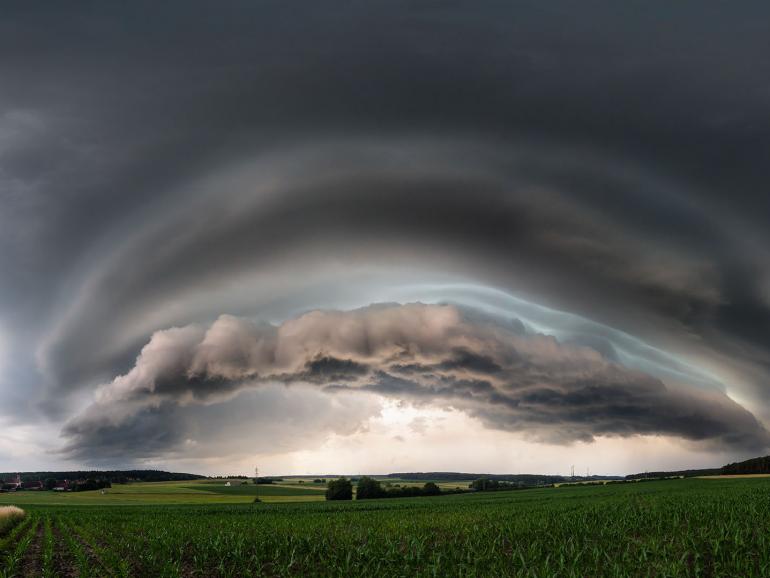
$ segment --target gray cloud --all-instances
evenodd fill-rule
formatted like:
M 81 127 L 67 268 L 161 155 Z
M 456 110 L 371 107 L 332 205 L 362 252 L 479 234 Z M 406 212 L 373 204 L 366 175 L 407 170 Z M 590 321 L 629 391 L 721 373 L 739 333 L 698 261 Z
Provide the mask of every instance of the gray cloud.
M 330 393 L 370 392 L 420 403 L 449 405 L 479 418 L 487 427 L 524 432 L 532 439 L 556 443 L 592 440 L 596 436 L 668 435 L 711 446 L 760 449 L 770 445 L 770 435 L 754 416 L 721 392 L 664 382 L 606 359 L 594 349 L 560 343 L 551 337 L 508 330 L 505 324 L 481 321 L 479 316 L 448 305 L 376 305 L 348 312 L 313 311 L 275 327 L 224 315 L 209 327 L 190 326 L 157 332 L 144 348 L 131 371 L 98 388 L 94 403 L 66 425 L 63 434 L 71 440 L 65 451 L 80 457 L 98 445 L 99 456 L 119 451 L 128 438 L 135 442 L 148 434 L 151 448 L 174 447 L 176 428 L 164 435 L 159 417 L 184 407 L 222 404 L 245 391 L 272 383 L 313 384 Z M 105 440 L 121 440 L 112 449 Z
M 258 278 L 275 277 L 288 262 L 293 269 L 283 286 L 297 284 L 296 272 L 327 266 L 330 258 L 354 271 L 373 261 L 381 267 L 427 266 L 446 274 L 469 275 L 484 282 L 555 300 L 570 310 L 579 311 L 645 332 L 653 338 L 663 333 L 679 340 L 725 307 L 719 262 L 693 254 L 688 246 L 639 237 L 632 230 L 634 215 L 617 216 L 553 187 L 546 176 L 535 174 L 526 166 L 534 154 L 509 150 L 509 156 L 489 148 L 471 153 L 469 143 L 441 144 L 406 141 L 386 145 L 367 142 L 324 143 L 239 170 L 226 172 L 198 186 L 190 204 L 145 225 L 142 232 L 112 253 L 85 283 L 76 301 L 43 347 L 43 362 L 64 391 L 102 379 L 128 361 L 125 356 L 160 325 L 183 323 L 191 312 L 179 305 L 192 292 L 216 293 L 246 271 Z M 209 298 L 205 312 L 211 316 L 223 301 L 246 311 L 254 307 L 255 294 L 243 294 L 243 305 L 225 296 Z M 533 156 L 542 164 L 564 167 L 566 161 L 556 151 L 544 149 Z M 740 346 L 721 333 L 706 342 L 717 349 Z M 572 167 L 576 173 L 606 170 L 583 160 Z M 296 163 L 313 175 L 311 181 L 286 173 Z M 659 209 L 661 215 L 677 210 L 692 219 L 685 206 L 667 206 Z M 102 321 L 108 315 L 114 320 L 112 337 Z M 165 306 L 171 294 L 178 306 Z M 568 282 L 571 292 L 557 291 Z M 637 186 L 626 180 L 621 186 Z
M 770 421 L 770 242 L 768 238 L 770 129 L 767 3 L 752 0 L 733 11 L 712 0 L 620 7 L 617 2 L 424 2 L 375 0 L 359 5 L 335 2 L 150 2 L 84 3 L 39 6 L 13 1 L 5 3 L 0 31 L 0 334 L 2 414 L 17 421 L 65 420 L 97 385 L 128 371 L 152 334 L 171 326 L 209 325 L 223 312 L 278 322 L 319 306 L 347 309 L 397 297 L 410 285 L 429 288 L 408 298 L 464 302 L 452 283 L 494 289 L 550 309 L 535 319 L 521 319 L 564 342 L 591 347 L 614 361 L 651 372 L 668 385 L 674 378 L 727 389 L 763 421 Z M 361 368 L 319 358 L 300 370 L 308 382 L 338 381 Z M 456 371 L 457 352 L 443 358 L 402 361 L 424 375 Z M 406 380 L 407 374 L 353 360 L 374 376 L 377 369 Z
M 69 424 L 68 433 L 72 440 L 63 453 L 55 452 L 77 461 L 105 467 L 123 466 L 136 463 L 165 465 L 170 461 L 182 459 L 201 464 L 214 458 L 224 463 L 257 455 L 277 455 L 294 451 L 308 451 L 321 446 L 330 435 L 349 436 L 365 430 L 367 420 L 378 415 L 381 408 L 377 398 L 359 393 L 330 396 L 316 388 L 263 384 L 258 388 L 241 390 L 228 399 L 216 403 L 183 405 L 169 399 L 154 407 L 143 407 L 125 418 L 119 425 L 91 420 L 87 422 Z

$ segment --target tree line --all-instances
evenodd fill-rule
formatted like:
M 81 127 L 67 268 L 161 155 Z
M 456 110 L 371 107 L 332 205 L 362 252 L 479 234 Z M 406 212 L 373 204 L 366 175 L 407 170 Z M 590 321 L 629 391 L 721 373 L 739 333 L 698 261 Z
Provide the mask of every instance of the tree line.
M 382 484 L 382 482 L 367 475 L 357 479 L 355 495 L 356 500 L 392 498 L 421 497 L 427 497 L 471 492 L 488 491 L 515 490 L 531 488 L 536 486 L 528 486 L 520 482 L 507 482 L 486 478 L 477 479 L 470 483 L 467 489 L 460 488 L 442 489 L 434 481 L 429 481 L 420 486 Z M 343 477 L 327 482 L 326 500 L 353 500 L 353 480 Z
M 408 497 L 435 496 L 447 493 L 456 493 L 456 491 L 444 492 L 433 482 L 427 482 L 422 487 L 416 486 L 396 486 L 384 487 L 381 482 L 370 477 L 364 476 L 359 478 L 356 487 L 356 500 L 391 498 Z M 353 482 L 345 477 L 327 482 L 326 500 L 353 500 Z
M 177 473 L 158 470 L 115 470 L 111 471 L 89 470 L 87 471 L 59 471 L 21 472 L 20 477 L 23 482 L 44 482 L 48 479 L 67 480 L 86 480 L 90 479 L 97 480 L 107 480 L 113 483 L 125 483 L 132 481 L 152 482 L 159 481 L 185 481 L 205 478 L 207 476 L 185 473 Z M 9 479 L 16 473 L 0 473 L 0 479 Z
M 727 464 L 721 468 L 721 475 L 764 474 L 770 473 L 770 456 L 759 457 L 740 462 Z

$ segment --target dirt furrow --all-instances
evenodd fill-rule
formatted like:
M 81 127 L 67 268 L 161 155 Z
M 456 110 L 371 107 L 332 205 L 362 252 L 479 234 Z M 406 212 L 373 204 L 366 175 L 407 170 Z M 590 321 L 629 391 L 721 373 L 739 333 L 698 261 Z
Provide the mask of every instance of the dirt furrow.
M 89 560 L 92 567 L 98 569 L 100 576 L 106 576 L 111 575 L 100 556 L 92 545 L 78 533 L 75 530 L 72 534 L 73 538 L 80 544 Z
M 42 557 L 44 537 L 44 524 L 43 520 L 38 520 L 35 535 L 32 539 L 29 546 L 24 554 L 21 565 L 21 576 L 30 577 L 43 575 Z
M 53 564 L 55 576 L 62 578 L 76 578 L 80 575 L 76 562 L 72 553 L 69 549 L 59 527 L 54 521 L 52 528 L 54 539 L 54 555 Z

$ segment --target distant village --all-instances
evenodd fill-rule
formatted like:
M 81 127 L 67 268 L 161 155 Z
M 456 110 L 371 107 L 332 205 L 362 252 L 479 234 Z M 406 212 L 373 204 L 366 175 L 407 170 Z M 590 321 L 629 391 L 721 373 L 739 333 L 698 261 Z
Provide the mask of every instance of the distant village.
M 114 484 L 126 484 L 134 482 L 175 481 L 186 481 L 204 478 L 205 476 L 186 473 L 175 473 L 158 470 L 74 470 L 72 471 L 46 471 L 13 473 L 5 472 L 0 472 L 0 493 L 24 491 L 42 491 L 71 492 L 101 490 L 109 489 Z
M 80 479 L 75 480 L 50 478 L 35 480 L 28 480 L 22 481 L 21 474 L 17 474 L 9 479 L 0 479 L 0 493 L 24 491 L 54 491 L 61 492 L 97 490 L 111 487 L 110 480 Z

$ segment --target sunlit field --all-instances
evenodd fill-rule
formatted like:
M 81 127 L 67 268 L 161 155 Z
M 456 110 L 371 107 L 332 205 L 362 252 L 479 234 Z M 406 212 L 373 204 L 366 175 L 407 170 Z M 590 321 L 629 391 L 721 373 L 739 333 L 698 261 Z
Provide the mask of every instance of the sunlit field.
M 55 495 L 51 492 L 3 494 L 0 500 L 21 505 L 28 514 L 6 530 L 0 539 L 4 568 L 0 576 L 611 576 L 757 576 L 770 574 L 770 478 L 718 480 L 693 479 L 599 486 L 569 486 L 519 491 L 484 492 L 437 497 L 324 503 L 322 488 L 296 483 L 268 486 L 226 486 L 221 482 L 135 484 L 113 488 L 103 495 L 97 492 Z M 305 503 L 279 503 L 291 500 L 313 500 Z
M 233 504 L 254 502 L 255 497 L 266 503 L 323 501 L 326 483 L 313 483 L 313 478 L 289 478 L 279 483 L 260 485 L 242 484 L 242 480 L 230 480 L 230 486 L 226 486 L 226 480 L 201 480 L 177 482 L 150 482 L 146 483 L 116 484 L 111 488 L 105 490 L 104 495 L 100 491 L 80 492 L 38 492 L 34 491 L 0 494 L 0 504 L 33 504 L 56 505 L 76 504 L 89 505 L 121 505 L 154 503 L 181 504 L 229 503 Z M 422 486 L 425 481 L 414 481 L 389 478 L 383 478 L 387 483 L 398 484 L 404 486 Z M 469 481 L 437 482 L 442 489 L 467 488 Z
M 252 484 L 242 485 L 240 480 L 232 480 L 229 488 L 224 480 L 205 480 L 201 481 L 133 483 L 124 485 L 116 484 L 102 492 L 100 491 L 78 492 L 38 492 L 32 491 L 0 494 L 0 504 L 81 505 L 177 504 L 227 504 L 252 503 L 256 497 L 265 502 L 319 501 L 324 499 L 325 485 L 312 485 L 288 484 L 256 485 Z

